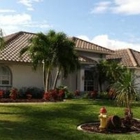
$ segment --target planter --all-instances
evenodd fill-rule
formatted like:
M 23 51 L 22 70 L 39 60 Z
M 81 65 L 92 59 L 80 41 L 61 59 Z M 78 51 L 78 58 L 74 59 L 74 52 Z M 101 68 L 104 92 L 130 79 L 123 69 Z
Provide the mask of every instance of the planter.
M 107 120 L 107 124 L 106 128 L 109 129 L 117 129 L 121 128 L 122 122 L 120 118 L 121 117 L 116 116 L 118 115 L 112 115 L 114 116 L 110 116 Z

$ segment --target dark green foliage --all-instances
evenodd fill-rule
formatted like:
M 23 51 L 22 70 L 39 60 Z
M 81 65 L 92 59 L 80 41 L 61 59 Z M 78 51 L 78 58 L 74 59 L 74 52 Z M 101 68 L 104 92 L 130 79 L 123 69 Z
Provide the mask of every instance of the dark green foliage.
M 113 88 L 115 89 L 116 95 L 116 100 L 119 105 L 124 105 L 128 108 L 130 108 L 131 102 L 136 99 L 137 91 L 137 87 L 135 81 L 135 76 L 133 72 L 131 72 L 128 68 L 123 74 L 122 72 L 121 78 L 113 84 Z
M 27 94 L 31 94 L 32 96 L 32 98 L 37 99 L 42 99 L 43 98 L 44 90 L 36 87 L 21 87 L 23 88 L 19 89 L 18 94 L 18 98 L 22 99 L 26 99 L 27 98 Z

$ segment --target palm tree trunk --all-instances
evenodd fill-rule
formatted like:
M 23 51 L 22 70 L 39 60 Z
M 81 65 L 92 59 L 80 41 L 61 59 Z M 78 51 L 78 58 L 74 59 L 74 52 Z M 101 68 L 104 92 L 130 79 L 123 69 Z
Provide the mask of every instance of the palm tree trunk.
M 56 73 L 56 74 L 53 85 L 52 89 L 55 89 L 57 84 L 58 78 L 60 73 L 60 69 L 59 67 Z
M 45 91 L 46 81 L 46 72 L 45 67 L 45 63 L 43 63 L 43 83 L 44 89 Z
M 50 69 L 48 67 L 46 74 L 46 80 L 45 91 L 46 93 L 49 89 L 49 81 L 50 73 Z

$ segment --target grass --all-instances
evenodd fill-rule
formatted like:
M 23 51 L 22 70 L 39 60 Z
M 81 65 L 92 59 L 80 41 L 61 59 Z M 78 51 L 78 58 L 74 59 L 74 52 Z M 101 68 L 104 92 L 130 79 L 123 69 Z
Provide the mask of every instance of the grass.
M 47 103 L 25 104 L 19 104 L 21 103 L 13 104 L 14 103 L 6 104 L 0 104 L 0 140 L 121 140 L 140 140 L 140 134 L 124 134 L 122 135 L 118 134 L 112 135 L 87 133 L 80 131 L 76 129 L 78 125 L 85 122 L 89 122 L 94 120 L 98 120 L 99 111 L 102 106 L 106 106 L 109 115 L 116 114 L 123 117 L 123 113 L 124 108 L 115 106 L 112 101 L 104 101 L 100 100 L 98 101 L 79 99 L 69 100 L 65 102 Z M 138 103 L 133 105 L 133 109 L 134 117 L 139 117 L 140 111 L 139 109 L 140 103 Z

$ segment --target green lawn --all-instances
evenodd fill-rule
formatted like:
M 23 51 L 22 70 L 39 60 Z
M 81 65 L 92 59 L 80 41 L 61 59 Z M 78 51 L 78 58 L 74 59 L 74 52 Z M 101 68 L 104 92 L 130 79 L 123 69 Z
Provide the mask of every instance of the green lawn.
M 77 131 L 77 125 L 82 123 L 91 121 L 98 120 L 99 111 L 102 106 L 106 106 L 109 115 L 116 114 L 123 117 L 123 113 L 124 107 L 117 107 L 110 101 L 104 101 L 100 100 L 98 101 L 88 100 L 76 99 L 74 100 L 68 100 L 64 102 L 48 103 L 25 104 L 0 104 L 0 140 L 140 140 L 140 134 L 132 134 L 134 135 L 126 134 L 120 135 L 116 134 L 114 135 L 86 133 L 81 131 Z M 140 108 L 139 110 L 140 103 L 138 103 L 133 105 L 133 109 L 134 117 L 140 118 Z

